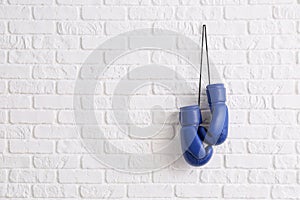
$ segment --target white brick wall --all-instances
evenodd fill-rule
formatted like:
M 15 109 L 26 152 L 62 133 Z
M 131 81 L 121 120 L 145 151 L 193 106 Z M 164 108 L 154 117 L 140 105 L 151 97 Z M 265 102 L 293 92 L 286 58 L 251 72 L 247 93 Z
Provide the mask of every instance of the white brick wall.
M 101 199 L 105 198 L 124 199 L 274 199 L 300 199 L 300 14 L 300 1 L 294 0 L 0 0 L 0 189 L 0 199 Z M 141 51 L 130 54 L 114 63 L 105 73 L 103 79 L 99 79 L 95 91 L 95 105 L 97 121 L 104 131 L 100 134 L 86 112 L 94 106 L 87 97 L 78 102 L 82 107 L 81 118 L 87 125 L 80 130 L 76 127 L 73 109 L 76 77 L 95 79 L 94 63 L 90 63 L 90 71 L 80 72 L 81 65 L 94 49 L 107 39 L 123 32 L 140 28 L 159 28 L 177 31 L 199 43 L 202 22 L 208 25 L 210 55 L 211 61 L 222 81 L 226 84 L 230 111 L 230 128 L 228 141 L 220 147 L 215 147 L 215 153 L 209 164 L 200 168 L 190 167 L 181 159 L 171 164 L 166 161 L 167 157 L 152 159 L 135 158 L 132 153 L 153 153 L 178 134 L 177 112 L 180 105 L 196 103 L 197 81 L 197 72 L 185 63 L 162 52 Z M 120 112 L 122 116 L 121 127 L 130 134 L 131 142 L 115 125 L 111 103 L 112 95 L 119 80 L 122 76 L 127 76 L 128 85 L 138 85 L 141 80 L 149 79 L 151 83 L 139 89 L 133 96 L 126 91 L 118 95 L 119 109 L 128 106 L 132 112 L 128 113 Z M 156 81 L 171 83 L 178 77 L 167 72 L 137 71 L 128 75 L 129 71 L 139 66 L 152 63 L 165 64 L 183 77 L 191 88 L 188 92 L 181 82 L 174 82 L 174 87 L 178 90 L 176 95 L 160 86 L 154 85 Z M 165 114 L 170 116 L 161 133 L 150 140 L 141 140 L 138 129 L 134 124 L 144 126 L 153 122 L 158 129 L 165 119 Z M 97 152 L 113 156 L 113 166 L 108 166 L 91 156 L 81 141 L 81 137 L 96 148 Z M 107 49 L 132 48 L 144 42 L 138 35 L 129 39 L 120 38 Z M 180 49 L 188 56 L 196 49 L 175 38 L 170 43 Z M 151 172 L 141 173 L 130 173 L 125 170 L 148 166 Z M 100 62 L 108 62 L 114 56 L 114 52 L 105 52 Z M 165 168 L 151 171 L 152 164 L 166 162 Z M 167 156 L 178 152 L 178 145 L 163 151 Z M 152 106 L 157 104 L 169 111 L 165 113 L 157 107 L 151 112 Z M 159 42 L 166 46 L 171 44 L 162 38 Z M 110 143 L 103 138 L 114 141 Z M 179 102 L 178 95 L 183 102 Z

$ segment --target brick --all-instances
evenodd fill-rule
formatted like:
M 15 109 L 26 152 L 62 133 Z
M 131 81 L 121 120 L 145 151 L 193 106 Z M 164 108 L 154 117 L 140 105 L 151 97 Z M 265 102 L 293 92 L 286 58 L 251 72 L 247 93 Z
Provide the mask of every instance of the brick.
M 57 0 L 57 3 L 61 5 L 98 5 L 102 4 L 102 1 L 96 0 Z
M 241 21 L 242 22 L 207 22 L 207 27 L 209 27 L 209 29 L 207 31 L 208 34 L 211 35 L 209 34 L 216 35 L 214 34 L 221 35 L 236 35 L 240 36 L 246 34 L 247 30 L 247 26 L 246 23 Z
M 272 156 L 262 155 L 226 155 L 225 160 L 225 166 L 229 168 L 249 169 L 253 168 L 254 169 L 266 169 L 272 166 Z
M 31 99 L 29 97 L 23 96 L 0 96 L 0 108 L 30 108 L 31 106 Z
M 168 30 L 182 33 L 183 34 L 188 35 L 199 36 L 202 24 L 202 23 L 195 21 L 178 21 L 180 22 L 169 21 L 165 22 L 157 21 L 153 23 L 153 25 L 155 33 L 159 33 L 164 32 L 161 30 Z M 147 26 L 148 28 L 152 26 L 149 23 Z
M 6 150 L 6 145 L 5 140 L 0 139 L 0 151 L 3 152 Z M 1 176 L 0 175 L 0 177 L 1 177 Z M 1 182 L 1 181 L 0 180 L 0 182 Z
M 31 38 L 27 36 L 10 36 L 4 35 L 6 36 L 0 36 L 0 48 L 3 49 L 26 49 L 30 48 L 31 44 Z
M 50 94 L 54 92 L 54 83 L 50 81 L 11 81 L 9 84 L 9 90 L 11 93 L 20 94 Z
M 269 189 L 267 186 L 255 185 L 237 185 L 239 186 L 233 185 L 227 185 L 225 186 L 224 187 L 224 197 L 227 198 L 244 198 L 248 199 L 253 198 L 268 198 L 269 194 Z
M 298 127 L 294 126 L 282 126 L 278 127 L 275 127 L 273 131 L 273 136 L 275 139 L 286 140 L 295 140 L 300 139 L 300 135 L 298 133 Z
M 5 33 L 7 28 L 6 29 L 6 24 L 3 22 L 1 22 L 0 25 L 0 33 Z
M 9 53 L 9 58 L 8 56 L 9 63 L 31 64 L 35 64 L 39 63 L 43 64 L 52 63 L 54 59 L 54 55 L 53 52 L 49 51 L 13 51 Z
M 5 197 L 12 198 L 23 198 L 21 197 L 25 198 L 28 198 L 31 194 L 30 185 L 20 184 L 8 184 L 6 188 L 6 192 Z
M 81 111 L 77 112 L 77 110 L 74 114 L 74 111 L 69 111 L 65 110 L 67 111 L 60 111 L 58 114 L 58 122 L 64 124 L 96 124 L 100 123 L 102 124 L 104 120 L 104 112 L 100 111 L 93 111 L 95 110 L 89 111 Z M 95 121 L 94 115 L 96 115 L 96 117 L 97 121 Z M 75 113 L 76 115 L 76 121 L 75 118 Z
M 199 4 L 199 1 L 193 0 L 182 0 L 180 3 L 183 5 L 192 5 Z
M 33 70 L 33 77 L 37 79 L 54 79 L 56 80 L 61 79 L 65 80 L 66 79 L 75 79 L 77 74 L 77 67 L 75 66 L 54 66 L 56 67 L 48 66 L 50 67 L 45 66 L 41 67 L 34 67 Z
M 171 185 L 165 185 L 149 184 L 139 185 L 141 184 L 137 185 L 129 185 L 128 188 L 128 196 L 131 197 L 139 198 L 144 197 L 153 197 L 151 198 L 160 197 L 171 197 L 173 193 L 173 189 L 172 189 Z
M 122 7 L 97 7 L 99 8 L 93 7 L 83 7 L 82 11 L 82 15 L 83 19 L 94 20 L 122 20 L 122 19 L 126 18 L 126 9 Z
M 7 177 L 7 173 L 6 170 L 0 170 L 0 181 L 1 183 L 5 182 L 7 178 L 5 177 Z
M 0 78 L 6 79 L 9 78 L 17 79 L 22 78 L 29 78 L 30 76 L 30 68 L 24 67 L 18 67 L 8 66 L 10 67 L 4 66 L 0 66 Z
M 49 124 L 53 123 L 54 119 L 55 119 L 54 112 L 50 111 L 40 111 L 36 110 L 20 111 L 15 110 L 10 112 L 10 121 L 13 123 L 35 124 L 45 124 L 43 123 Z
M 295 2 L 292 0 L 250 0 L 249 3 L 252 4 L 290 4 Z
M 228 99 L 228 106 L 233 109 L 251 109 L 249 108 L 256 109 L 260 109 L 271 108 L 272 106 L 272 101 L 270 97 L 266 96 L 229 96 Z
M 299 11 L 299 6 L 276 6 L 274 9 L 273 14 L 275 19 L 300 19 L 300 15 L 298 11 Z
M 86 153 L 91 152 L 95 154 L 102 154 L 104 153 L 103 146 L 103 140 L 87 139 L 82 140 L 84 141 L 78 140 L 73 140 L 59 141 L 57 144 L 57 152 L 60 153 L 70 154 L 79 153 Z
M 171 183 L 169 182 L 176 183 L 196 183 L 197 181 L 198 174 L 197 171 L 193 170 L 178 170 L 164 169 L 166 170 L 161 170 L 153 173 L 153 181 L 159 183 Z
M 103 175 L 102 171 L 96 170 L 60 170 L 58 173 L 58 177 L 59 183 L 102 183 Z
M 10 171 L 9 176 L 9 180 L 14 183 L 50 183 L 55 181 L 55 173 L 54 171 L 28 170 L 30 169 L 23 170 L 25 169 L 14 169 Z
M 174 0 L 164 0 L 166 1 L 158 0 L 153 0 L 153 5 L 169 5 L 170 6 L 175 5 L 173 6 L 178 5 L 180 4 L 180 1 L 178 0 L 172 1 Z M 144 1 L 145 3 L 148 1 Z
M 168 166 L 180 158 L 180 155 L 176 154 L 131 154 L 133 155 L 129 157 L 129 169 L 135 171 L 144 173 L 152 171 L 158 169 Z M 144 189 L 142 190 L 146 190 L 148 189 Z M 128 165 L 127 168 L 128 170 Z
M 7 91 L 6 83 L 3 81 L 1 82 L 0 83 L 0 93 L 2 94 L 6 91 Z
M 40 198 L 60 198 L 73 197 L 77 197 L 77 189 L 75 185 L 55 185 L 53 184 L 49 185 L 45 185 L 37 184 L 32 187 L 33 197 Z
M 79 166 L 79 158 L 76 156 L 57 155 L 53 156 L 54 155 L 45 156 L 35 155 L 33 158 L 33 164 L 35 168 L 42 169 L 71 169 L 78 168 Z
M 176 196 L 183 198 L 184 197 L 204 198 L 216 198 L 221 197 L 222 190 L 221 186 L 215 185 L 200 185 L 202 186 L 196 185 L 191 185 L 187 184 L 185 185 L 177 185 L 175 189 L 175 192 Z M 201 188 L 203 189 L 200 189 Z
M 45 7 L 35 7 L 33 10 L 33 15 L 34 19 L 49 20 L 73 20 L 77 19 L 78 16 L 76 7 L 47 7 L 43 6 Z
M 265 36 L 243 36 L 241 37 L 225 37 L 224 44 L 226 49 L 233 50 L 241 50 L 260 49 L 269 49 L 271 46 L 271 37 Z
M 300 67 L 296 66 L 297 67 L 284 67 L 280 66 L 282 67 L 274 67 L 273 70 L 273 78 L 278 79 L 296 79 L 300 78 Z
M 116 93 L 119 95 L 130 95 L 128 94 L 132 92 L 128 89 L 138 86 L 142 85 L 145 82 L 141 80 L 126 80 L 122 81 L 122 84 L 119 83 L 121 82 L 113 81 L 106 81 L 105 84 L 105 93 L 109 95 L 114 95 L 112 94 Z M 145 95 L 151 93 L 151 87 L 148 85 L 143 86 L 145 87 L 139 88 L 139 90 L 134 94 Z M 117 87 L 118 87 L 118 91 L 115 91 Z M 125 89 L 122 89 L 123 88 Z
M 58 22 L 57 25 L 57 32 L 62 35 L 95 35 L 102 34 L 103 32 L 103 27 L 102 23 L 98 22 Z
M 0 19 L 28 19 L 30 16 L 30 11 L 29 7 L 21 6 L 0 6 Z
M 119 140 L 115 140 L 113 141 L 105 142 L 104 147 L 105 152 L 109 154 L 127 154 L 125 153 L 132 154 L 142 154 L 151 153 L 151 143 L 148 141 L 129 141 Z
M 121 126 L 117 127 L 112 125 L 113 126 L 108 125 L 104 125 L 100 127 L 100 130 L 98 126 L 86 126 L 82 127 L 81 132 L 81 136 L 82 138 L 97 139 L 103 139 L 108 138 L 113 139 L 124 138 L 127 136 L 128 132 L 128 128 L 125 126 Z
M 247 61 L 247 57 L 245 53 L 244 52 L 230 51 L 225 51 L 227 52 L 221 51 L 218 51 L 214 52 L 210 52 L 210 56 L 213 57 L 214 57 L 214 64 L 238 64 L 245 64 Z
M 274 37 L 274 48 L 279 49 L 298 49 L 300 46 L 300 37 L 296 36 L 278 36 Z
M 289 186 L 281 185 L 276 185 L 272 187 L 272 189 L 271 194 L 273 198 L 278 198 L 291 199 L 295 199 L 299 197 L 300 193 L 300 187 L 298 186 L 293 186 L 287 185 Z
M 102 185 L 94 185 L 96 186 L 91 185 L 87 185 L 85 186 L 81 186 L 80 189 L 80 193 L 83 198 L 121 198 L 125 197 L 125 187 L 122 185 L 108 185 L 110 186 Z
M 243 94 L 247 94 L 248 92 L 246 83 L 243 81 L 229 81 L 227 82 L 227 86 L 226 90 L 227 94 L 237 94 L 235 95 Z M 232 76 L 230 75 L 229 75 L 227 76 Z
M 106 181 L 109 183 L 146 183 L 150 181 L 150 177 L 149 174 L 129 174 L 126 172 L 120 172 L 113 170 L 107 170 L 106 173 Z
M 180 146 L 179 141 L 174 141 L 170 142 L 165 140 L 154 140 L 150 143 L 152 143 L 152 151 L 155 153 L 167 155 L 181 155 L 182 153 L 181 149 L 177 147 L 179 147 Z M 141 129 L 142 131 L 140 132 L 150 132 L 144 135 L 150 135 L 151 133 L 151 129 L 149 130 L 143 131 L 143 129 Z M 147 138 L 150 139 L 152 138 Z M 153 135 L 153 132 L 152 133 Z M 155 135 L 155 132 L 154 133 Z
M 34 36 L 33 39 L 33 47 L 37 49 L 75 49 L 79 47 L 79 38 L 76 36 Z
M 246 4 L 247 1 L 245 0 L 221 0 L 223 1 L 217 0 L 212 0 L 214 1 L 208 0 L 200 0 L 200 3 L 203 5 L 210 5 L 214 6 L 221 5 L 242 5 Z
M 299 100 L 300 100 L 300 96 L 292 95 L 294 96 L 279 96 L 273 97 L 274 99 L 274 107 L 277 109 L 300 109 Z
M 177 47 L 178 49 L 193 50 L 197 50 L 201 48 L 199 45 L 201 41 L 201 38 L 198 36 L 190 36 L 190 40 L 186 40 L 188 39 L 184 37 L 178 37 L 177 43 Z M 212 50 L 215 50 L 224 49 L 223 38 L 219 36 L 210 36 L 208 39 L 209 48 Z M 181 69 L 185 69 L 196 70 L 190 66 L 178 66 L 180 70 Z
M 221 19 L 222 17 L 222 10 L 221 8 L 213 7 L 178 7 L 176 11 L 176 17 L 180 20 L 214 20 Z
M 142 22 L 138 21 L 130 22 L 117 22 L 107 21 L 109 22 L 105 23 L 105 33 L 108 35 L 112 35 L 119 34 L 123 32 L 133 31 L 137 29 L 142 29 L 151 28 L 151 23 L 147 22 L 148 21 Z
M 231 184 L 246 183 L 247 181 L 248 172 L 245 170 L 231 170 L 225 169 L 227 170 L 220 169 L 222 170 L 217 170 L 205 169 L 207 170 L 202 170 L 200 173 L 200 181 L 204 183 L 227 183 Z
M 257 52 L 254 51 L 250 52 L 249 53 L 249 57 L 248 57 L 250 65 L 251 64 L 291 64 L 295 62 L 295 57 L 292 52 L 283 52 L 285 51 L 279 52 L 274 52 L 266 51 L 262 52 L 256 51 Z
M 35 108 L 52 109 L 70 109 L 74 107 L 73 102 L 73 96 L 61 96 L 55 95 L 57 96 L 48 95 L 42 96 L 44 95 L 39 95 L 41 96 L 34 97 L 34 106 Z
M 154 95 L 156 96 L 135 96 L 130 99 L 130 102 L 129 107 L 132 109 L 140 109 L 144 108 L 145 109 L 149 109 L 155 106 L 159 105 L 164 108 L 167 109 L 175 108 L 175 98 L 174 98 L 171 96 L 160 96 Z
M 125 37 L 118 37 L 113 39 L 115 40 L 112 41 L 108 38 L 104 36 L 83 36 L 81 41 L 81 45 L 83 49 L 95 49 L 99 48 L 104 49 L 126 49 L 127 47 L 127 38 Z M 108 42 L 109 40 L 109 44 Z
M 1 52 L 0 55 L 0 63 L 4 63 L 5 61 L 5 57 L 6 57 L 4 52 Z
M 68 140 L 64 141 L 58 141 L 57 146 L 57 152 L 60 153 L 83 153 L 87 152 L 86 148 L 85 148 L 84 144 L 86 145 L 85 141 L 81 142 L 80 140 Z
M 155 36 L 149 35 L 150 36 L 146 35 L 142 36 L 136 35 L 138 36 L 131 36 L 129 39 L 129 48 L 136 49 L 134 48 L 139 48 L 144 46 L 149 47 L 168 48 L 176 48 L 176 37 L 168 36 L 166 36 L 154 35 Z M 169 53 L 161 52 L 163 56 L 164 55 L 165 55 L 169 57 L 175 57 L 174 59 L 178 58 L 176 56 Z M 151 66 L 153 65 L 148 65 Z
M 241 124 L 245 123 L 247 116 L 245 111 L 236 110 L 232 110 L 230 116 L 229 115 L 229 120 L 231 124 Z
M 140 138 L 159 139 L 170 139 L 174 137 L 175 133 L 173 126 L 169 125 L 164 125 L 163 127 L 160 125 L 153 125 L 151 126 L 152 130 L 151 131 L 149 130 L 150 131 L 141 132 L 139 127 L 133 126 L 131 126 L 130 125 L 128 134 L 129 132 L 130 137 L 135 138 Z
M 83 51 L 61 51 L 57 52 L 57 62 L 63 64 L 83 64 L 89 61 L 87 60 L 86 60 L 91 54 L 91 52 Z M 100 62 L 98 61 L 94 61 L 94 63 Z
M 27 156 L 19 156 L 21 155 L 15 156 L 6 156 L 2 155 L 1 157 L 0 155 L 0 168 L 29 168 L 30 164 L 30 158 Z
M 9 23 L 9 31 L 14 34 L 47 34 L 54 33 L 55 30 L 54 23 L 50 21 L 42 21 L 44 22 L 36 21 L 13 21 Z
M 250 183 L 265 184 L 281 184 L 292 183 L 296 183 L 296 176 L 295 172 L 291 171 L 284 170 L 280 171 L 261 170 L 251 170 L 249 174 L 249 181 Z
M 225 78 L 232 79 L 249 79 L 250 77 L 250 69 L 249 67 L 239 66 L 232 66 L 230 67 L 226 67 L 224 71 L 224 74 Z
M 224 160 L 223 155 L 214 155 L 214 156 L 206 166 L 203 167 L 206 169 L 220 169 L 223 165 L 224 167 Z M 185 166 L 187 166 L 185 161 L 184 160 Z M 189 165 L 188 168 L 190 168 Z
M 129 9 L 129 19 L 136 20 L 162 20 L 162 19 L 166 20 L 171 19 L 174 14 L 174 10 L 170 7 L 144 7 L 134 8 L 134 7 Z
M 293 144 L 292 146 L 290 142 L 282 142 L 264 141 L 250 141 L 252 142 L 248 142 L 248 149 L 250 153 L 257 154 L 291 154 L 295 153 L 295 148 Z
M 3 125 L 4 126 L 0 126 L 0 134 L 1 138 L 5 138 L 4 137 L 8 139 L 26 139 L 30 137 L 31 136 L 32 128 L 30 126 L 24 125 L 11 125 L 7 126 Z
M 120 108 L 128 107 L 128 102 L 127 97 L 123 96 L 116 96 L 112 97 L 94 96 L 93 100 L 89 97 L 83 97 L 82 100 L 82 108 L 87 109 L 101 109 L 99 110 L 106 109 L 112 109 L 112 108 L 116 109 Z M 112 105 L 112 101 L 114 101 L 114 105 Z
M 233 7 L 226 7 L 225 10 L 225 18 L 233 20 L 234 19 L 242 20 L 253 19 L 267 19 L 272 17 L 272 8 L 268 6 L 237 6 Z
M 231 154 L 235 153 L 236 154 L 241 153 L 246 153 L 247 151 L 246 144 L 243 142 L 236 140 L 232 140 L 227 142 L 215 149 L 215 152 L 219 154 Z
M 298 156 L 290 155 L 276 155 L 274 161 L 274 165 L 275 169 L 294 169 L 299 167 L 299 161 L 297 157 Z
M 7 1 L 11 4 L 24 5 L 44 5 L 51 4 L 55 1 L 51 0 L 9 0 Z
M 9 144 L 9 149 L 11 153 L 53 153 L 54 149 L 54 143 L 51 141 L 20 141 L 16 140 L 14 141 L 10 141 Z
M 122 56 L 116 61 L 115 62 L 116 57 L 120 56 L 122 53 L 122 52 L 114 50 L 110 51 L 105 51 L 104 54 L 104 61 L 107 65 L 108 64 L 112 62 L 117 65 L 137 65 L 146 64 L 145 62 L 150 59 L 150 52 L 146 50 L 139 51 L 128 54 L 126 56 Z M 101 56 L 103 55 L 99 55 L 100 59 L 101 59 Z M 97 61 L 100 62 L 102 62 L 102 60 Z
M 248 86 L 250 94 L 262 94 L 264 95 L 269 94 L 291 94 L 295 91 L 295 87 L 293 82 L 291 81 L 251 81 Z
M 7 112 L 5 111 L 0 111 L 0 123 L 5 123 L 7 119 Z
M 104 4 L 107 5 L 119 5 L 117 6 L 124 5 L 149 5 L 152 3 L 148 0 L 104 0 Z M 156 3 L 154 2 L 153 2 L 154 4 Z
M 296 149 L 299 154 L 300 151 L 300 143 L 296 143 Z
M 129 125 L 136 124 L 149 124 L 149 123 L 151 120 L 151 115 L 150 111 L 144 110 L 143 111 L 137 110 L 132 110 L 128 112 L 126 111 L 118 111 L 117 113 L 118 117 L 117 119 L 117 123 L 122 124 L 131 124 Z M 107 112 L 106 117 L 106 122 L 109 124 L 116 124 L 115 113 L 111 112 Z M 129 119 L 131 120 L 128 120 Z
M 272 21 L 268 20 L 270 21 L 250 21 L 249 24 L 249 30 L 250 34 L 285 34 L 292 33 L 296 31 L 296 27 L 294 22 L 290 21 Z
M 106 167 L 105 163 L 99 161 L 99 159 L 94 157 L 94 156 L 89 155 L 86 155 L 82 156 L 81 160 L 82 168 L 85 169 L 101 169 L 106 168 Z M 117 158 L 119 163 L 120 163 L 120 160 L 123 162 L 127 162 L 128 160 L 120 159 L 120 157 L 121 156 L 115 156 L 116 160 Z M 121 157 L 124 158 L 124 157 L 125 156 Z
M 102 72 L 99 71 L 99 68 L 95 67 L 95 65 L 91 65 L 91 66 L 82 71 L 81 72 L 80 76 L 85 79 L 90 79 L 91 81 L 90 80 L 91 84 L 93 79 L 96 80 L 100 78 L 100 77 L 106 79 L 105 83 L 110 83 L 114 81 L 109 81 L 109 79 L 120 79 L 127 76 L 128 70 L 128 66 L 124 65 L 127 63 L 122 63 L 119 65 L 111 65 Z M 102 57 L 104 56 L 100 54 L 99 55 L 100 57 L 98 61 L 88 61 L 91 62 L 91 63 L 94 62 L 94 63 L 98 62 L 98 65 L 102 65 L 100 59 L 107 59 Z M 135 81 L 131 81 L 123 80 L 121 81 L 129 84 L 129 82 L 133 82 Z M 101 84 L 101 82 L 97 81 L 96 87 L 100 86 Z M 89 85 L 88 80 L 84 81 L 81 82 L 84 83 L 84 82 Z M 115 82 L 113 83 L 119 83 L 120 81 Z M 102 73 L 102 75 L 99 74 Z M 95 86 L 95 81 L 94 84 Z
M 36 138 L 51 139 L 55 138 L 56 139 L 69 138 L 69 139 L 73 138 L 77 138 L 79 137 L 79 133 L 76 131 L 78 131 L 75 126 L 51 126 L 39 125 L 41 126 L 36 126 L 34 129 L 34 135 Z
M 276 124 L 280 123 L 281 125 L 286 124 L 293 124 L 293 122 L 296 122 L 295 115 L 290 111 L 276 111 L 267 110 L 263 111 L 252 111 L 250 112 L 250 116 L 249 118 L 250 124 Z

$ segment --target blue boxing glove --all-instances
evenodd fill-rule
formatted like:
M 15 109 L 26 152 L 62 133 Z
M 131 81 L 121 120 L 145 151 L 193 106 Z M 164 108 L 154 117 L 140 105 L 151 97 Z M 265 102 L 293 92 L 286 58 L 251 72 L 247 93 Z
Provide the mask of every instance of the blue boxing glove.
M 198 134 L 198 127 L 201 122 L 202 124 L 202 119 L 199 107 L 200 106 L 196 105 L 194 106 L 189 106 L 180 108 L 180 112 L 179 119 L 182 126 L 181 131 L 180 129 L 181 139 L 181 145 L 184 157 L 186 161 L 190 164 L 194 166 L 201 166 L 205 164 L 211 159 L 213 152 L 213 150 L 211 146 L 204 148 L 203 144 Z
M 209 126 L 208 130 L 201 126 L 199 126 L 198 133 L 201 139 L 201 140 L 210 145 L 217 145 L 221 144 L 226 140 L 228 133 L 228 109 L 226 103 L 225 105 L 226 99 L 226 90 L 224 86 L 224 84 L 212 84 L 207 86 L 207 90 L 206 90 L 208 101 L 212 115 L 212 119 Z

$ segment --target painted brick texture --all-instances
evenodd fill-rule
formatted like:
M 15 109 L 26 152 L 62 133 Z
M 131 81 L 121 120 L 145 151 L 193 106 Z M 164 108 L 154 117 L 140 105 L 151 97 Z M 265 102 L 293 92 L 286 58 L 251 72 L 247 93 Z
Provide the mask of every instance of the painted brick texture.
M 61 200 L 82 199 L 155 199 L 159 200 L 184 199 L 300 199 L 300 6 L 300 1 L 294 0 L 0 0 L 0 199 L 57 199 Z M 210 59 L 217 78 L 213 77 L 213 81 L 223 81 L 227 89 L 227 104 L 230 110 L 230 127 L 228 140 L 223 145 L 214 148 L 215 153 L 209 164 L 200 168 L 190 167 L 180 158 L 174 162 L 167 160 L 181 152 L 179 142 L 164 150 L 160 157 L 143 159 L 139 154 L 155 154 L 178 134 L 178 109 L 183 105 L 195 104 L 197 100 L 198 84 L 198 66 L 192 67 L 177 56 L 161 50 L 146 50 L 134 51 L 115 61 L 100 77 L 96 75 L 97 63 L 88 62 L 89 70 L 81 72 L 81 67 L 88 57 L 102 42 L 124 32 L 142 28 L 158 28 L 176 31 L 199 43 L 203 23 L 207 24 L 209 37 Z M 200 56 L 192 53 L 200 49 L 172 36 L 164 36 L 158 40 L 143 41 L 140 34 L 127 38 L 118 37 L 113 44 L 105 47 L 108 51 L 98 51 L 98 63 L 109 64 L 117 53 L 127 48 L 134 49 L 143 43 L 174 47 L 190 58 L 199 61 Z M 134 92 L 123 90 L 113 97 L 114 92 L 123 77 L 125 85 L 133 86 L 148 81 Z M 86 149 L 86 144 L 93 146 L 96 153 L 105 155 L 101 162 Z M 89 91 L 75 84 L 77 79 L 88 79 Z M 208 106 L 203 94 L 204 123 L 209 122 Z M 150 70 L 153 64 L 160 64 L 175 72 Z M 141 135 L 140 128 L 146 127 L 153 123 L 149 135 Z M 114 109 L 118 110 L 119 127 L 115 126 Z M 87 94 L 84 98 L 74 99 L 75 92 Z M 74 117 L 74 106 L 83 109 Z M 147 172 L 137 174 L 139 168 L 149 168 Z M 163 167 L 154 171 L 150 170 L 161 163 Z M 89 114 L 94 108 L 96 118 L 91 118 Z M 147 64 L 147 70 L 134 70 Z M 93 101 L 88 97 L 92 91 L 95 95 Z M 164 84 L 172 86 L 172 91 L 165 88 Z M 116 100 L 117 104 L 114 108 L 111 101 Z M 130 111 L 125 113 L 123 107 L 128 107 Z M 153 34 L 160 34 L 159 30 L 155 30 Z M 80 128 L 76 120 L 82 121 Z M 94 80 L 98 83 L 93 89 Z M 160 130 L 159 134 L 154 134 L 156 130 Z

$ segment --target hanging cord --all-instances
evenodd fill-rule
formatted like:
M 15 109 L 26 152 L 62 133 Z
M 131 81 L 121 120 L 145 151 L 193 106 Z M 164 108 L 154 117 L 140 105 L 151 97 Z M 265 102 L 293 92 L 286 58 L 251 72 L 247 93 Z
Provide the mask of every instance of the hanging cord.
M 201 49 L 200 66 L 200 73 L 199 84 L 198 101 L 198 105 L 200 106 L 201 87 L 202 75 L 203 56 L 203 48 L 204 38 L 205 36 L 206 56 L 207 61 L 208 75 L 208 81 L 210 85 L 210 68 L 209 64 L 208 49 L 207 34 L 206 29 L 206 25 L 203 25 L 202 32 Z

